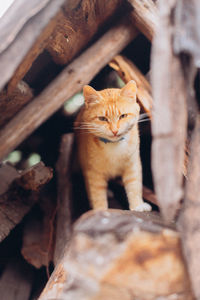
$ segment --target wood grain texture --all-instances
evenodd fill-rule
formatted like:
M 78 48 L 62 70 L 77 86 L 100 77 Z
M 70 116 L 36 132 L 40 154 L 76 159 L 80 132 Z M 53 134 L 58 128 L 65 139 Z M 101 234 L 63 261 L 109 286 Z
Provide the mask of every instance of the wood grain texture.
M 148 81 L 147 80 L 138 68 L 128 59 L 123 56 L 119 55 L 116 55 L 109 64 L 114 70 L 116 70 L 119 75 L 124 82 L 127 83 L 131 80 L 133 80 L 136 82 L 138 90 L 137 91 L 137 97 L 140 104 L 146 113 L 147 112 L 150 116 L 153 102 L 151 94 L 151 87 Z
M 72 230 L 72 184 L 70 176 L 71 176 L 71 169 L 72 157 L 74 142 L 74 137 L 73 133 L 69 134 L 66 134 L 62 136 L 59 159 L 58 160 L 56 166 L 58 191 L 57 196 L 57 200 L 56 233 L 55 243 L 54 260 L 54 264 L 57 265 L 63 254 L 63 252 L 71 236 Z
M 55 62 L 61 64 L 67 64 L 84 48 L 95 34 L 100 31 L 101 28 L 106 21 L 115 15 L 116 12 L 120 10 L 123 0 L 111 0 L 107 1 L 97 0 L 92 1 L 90 0 L 82 0 L 84 1 L 76 0 L 68 0 L 68 2 L 64 5 L 63 9 L 60 13 L 57 24 L 53 33 L 51 39 L 46 47 L 52 56 Z
M 196 299 L 200 299 L 200 276 L 199 272 L 200 264 L 200 246 L 199 242 L 200 238 L 200 224 L 199 220 L 200 208 L 200 196 L 199 192 L 200 180 L 200 117 L 198 116 L 196 121 L 196 125 L 193 133 L 190 148 L 190 155 L 188 165 L 188 171 L 186 184 L 186 188 L 184 200 L 184 205 L 181 211 L 178 222 L 178 228 L 180 232 L 181 236 L 182 244 L 189 271 L 191 281 Z
M 191 292 L 187 273 L 184 264 L 181 252 L 179 236 L 172 227 L 167 227 L 156 213 L 141 213 L 117 210 L 109 210 L 105 212 L 97 212 L 91 211 L 83 215 L 75 225 L 70 247 L 59 264 L 58 264 L 40 297 L 39 300 L 62 299 L 69 300 L 73 299 L 96 300 L 104 299 L 127 300 L 137 299 L 148 300 L 160 299 L 171 300 L 175 294 L 177 300 L 189 300 L 193 299 Z
M 1 117 L 0 122 L 0 128 L 4 125 L 24 106 L 33 98 L 33 93 L 31 89 L 29 87 L 24 81 L 20 81 L 10 94 L 9 92 L 8 94 L 7 90 L 3 90 L 0 94 L 0 113 Z
M 186 106 L 187 96 L 186 88 L 182 66 L 179 57 L 174 55 L 172 42 L 173 24 L 172 12 L 176 2 L 176 0 L 166 3 L 166 1 L 160 0 L 159 11 L 160 19 L 159 23 L 153 44 L 151 70 L 152 68 L 152 90 L 154 102 L 152 124 L 152 133 L 153 137 L 152 152 L 152 165 L 155 189 L 161 211 L 166 220 L 170 220 L 175 216 L 183 195 L 182 183 L 183 179 L 182 172 L 184 164 L 184 152 L 186 136 L 187 122 L 187 110 Z
M 39 36 L 14 73 L 8 85 L 9 94 L 15 88 L 18 81 L 22 79 L 28 71 L 39 54 L 46 48 L 51 54 L 56 63 L 65 64 L 71 61 L 87 44 L 90 40 L 106 21 L 114 14 L 116 10 L 119 10 L 122 0 L 110 0 L 105 7 L 105 2 L 99 0 L 91 1 L 85 0 L 80 2 L 80 3 L 73 0 L 68 0 L 55 16 L 41 32 Z M 47 0 L 43 0 L 43 2 L 47 2 Z M 28 12 L 26 16 L 28 18 Z M 34 7 L 35 9 L 36 3 Z
M 136 25 L 141 32 L 151 41 L 153 39 L 156 28 L 158 25 L 158 11 L 155 2 L 152 0 L 128 0 L 128 2 L 132 5 L 133 9 L 132 16 L 134 18 Z
M 41 5 L 37 6 L 40 1 L 32 2 L 33 8 L 35 3 L 37 8 L 36 13 L 32 18 L 29 18 L 21 29 L 17 34 L 15 39 L 12 40 L 12 43 L 7 43 L 6 51 L 0 52 L 0 70 L 4 70 L 1 74 L 0 83 L 0 91 L 12 76 L 14 72 L 19 65 L 27 54 L 42 31 L 49 22 L 56 14 L 65 0 L 59 0 L 55 1 L 51 0 L 47 1 L 48 0 L 44 0 L 40 3 L 46 3 L 45 7 L 42 9 Z M 30 7 L 30 3 L 24 0 L 24 5 Z M 14 11 L 14 5 L 13 8 Z
M 118 24 L 112 28 L 100 39 L 92 46 L 63 70 L 61 74 L 36 98 L 28 105 L 14 118 L 10 121 L 0 133 L 0 159 L 4 158 L 8 153 L 18 145 L 50 116 L 62 106 L 64 102 L 77 92 L 80 91 L 84 84 L 88 84 L 93 77 L 117 54 L 137 35 L 137 30 L 132 25 L 127 16 L 125 21 L 118 22 Z

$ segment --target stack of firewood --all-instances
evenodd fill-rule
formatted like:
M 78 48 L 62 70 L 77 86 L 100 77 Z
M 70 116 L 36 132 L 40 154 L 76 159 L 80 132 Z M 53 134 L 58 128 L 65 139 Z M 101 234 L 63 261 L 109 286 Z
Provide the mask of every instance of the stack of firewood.
M 178 300 L 200 299 L 199 254 L 198 248 L 200 231 L 198 208 L 200 173 L 198 96 L 198 71 L 200 58 L 198 25 L 200 17 L 200 4 L 196 1 L 173 0 L 169 1 L 137 0 L 94 0 L 22 1 L 14 4 L 0 22 L 0 110 L 1 114 L 0 125 L 0 222 L 0 298 L 4 300 L 99 299 L 151 300 L 155 299 Z M 142 112 L 147 113 L 151 121 L 145 132 L 152 145 L 151 154 L 148 147 L 142 149 L 144 176 L 143 197 L 153 205 L 153 213 L 127 212 L 120 180 L 114 182 L 114 189 L 109 188 L 109 199 L 112 209 L 102 212 L 89 211 L 81 175 L 74 173 L 73 165 L 76 149 L 72 127 L 74 116 L 63 115 L 63 104 L 93 79 L 94 86 L 98 80 L 108 80 L 107 69 L 115 78 L 120 77 L 124 83 L 134 79 L 138 87 L 138 100 Z M 144 35 L 146 43 L 152 44 L 151 57 L 147 59 L 150 66 L 146 73 L 130 53 L 134 51 L 136 40 Z M 19 149 L 24 156 L 15 166 L 4 162 L 6 156 L 15 149 Z M 27 157 L 33 152 L 41 153 L 42 161 L 28 168 Z M 146 171 L 146 159 L 151 156 L 148 163 L 153 171 Z M 118 204 L 115 198 L 121 198 Z

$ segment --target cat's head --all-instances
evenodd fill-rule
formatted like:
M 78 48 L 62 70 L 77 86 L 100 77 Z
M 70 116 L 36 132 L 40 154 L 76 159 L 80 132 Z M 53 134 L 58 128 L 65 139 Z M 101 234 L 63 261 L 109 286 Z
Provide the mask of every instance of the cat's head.
M 130 129 L 137 124 L 138 121 L 140 108 L 136 101 L 137 89 L 136 84 L 133 80 L 128 83 L 121 89 L 106 89 L 101 91 L 97 91 L 92 87 L 87 85 L 83 87 L 83 92 L 85 100 L 85 105 L 83 115 L 83 122 L 81 126 L 87 131 L 99 137 L 106 138 L 115 142 L 128 133 Z

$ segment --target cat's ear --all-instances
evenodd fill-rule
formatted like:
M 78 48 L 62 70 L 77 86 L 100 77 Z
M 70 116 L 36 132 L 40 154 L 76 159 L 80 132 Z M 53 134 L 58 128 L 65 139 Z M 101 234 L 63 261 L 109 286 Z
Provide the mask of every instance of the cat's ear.
M 85 85 L 83 88 L 83 93 L 85 100 L 86 107 L 87 106 L 91 104 L 94 104 L 99 103 L 101 95 L 100 97 L 100 95 L 95 89 L 88 85 Z
M 121 91 L 120 95 L 126 98 L 128 98 L 132 100 L 136 101 L 137 88 L 136 83 L 134 80 L 132 80 L 128 82 L 121 90 Z

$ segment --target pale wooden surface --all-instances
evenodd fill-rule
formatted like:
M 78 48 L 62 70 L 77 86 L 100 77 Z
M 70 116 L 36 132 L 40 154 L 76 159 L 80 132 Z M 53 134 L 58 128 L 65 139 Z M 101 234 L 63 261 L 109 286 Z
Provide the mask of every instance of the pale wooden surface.
M 116 26 L 112 28 L 100 39 L 92 46 L 63 70 L 61 74 L 36 98 L 28 105 L 14 118 L 10 121 L 0 133 L 0 159 L 4 158 L 7 154 L 15 148 L 29 135 L 49 117 L 62 106 L 63 103 L 82 88 L 84 84 L 89 83 L 92 78 L 118 53 L 137 35 L 137 31 L 128 20 L 127 21 L 119 22 Z
M 16 69 L 22 61 L 27 53 L 31 48 L 36 40 L 39 36 L 41 32 L 45 27 L 48 23 L 56 14 L 65 0 L 59 0 L 55 1 L 53 0 L 33 1 L 19 0 L 23 8 L 24 6 L 22 13 L 25 9 L 25 7 L 32 7 L 31 11 L 33 16 L 31 19 L 29 14 L 29 20 L 23 18 L 23 14 L 20 12 L 18 12 L 18 7 L 17 0 L 13 5 L 12 10 L 14 15 L 14 11 L 16 16 L 20 15 L 23 20 L 24 26 L 20 26 L 17 33 L 16 38 L 11 34 L 12 39 L 12 43 L 6 41 L 6 51 L 0 52 L 0 70 L 4 70 L 1 74 L 0 81 L 0 91 L 11 77 Z M 16 26 L 16 22 L 14 22 L 11 27 L 11 31 Z M 42 10 L 42 4 L 46 4 L 46 5 Z M 34 16 L 34 5 L 35 7 L 35 14 L 37 15 Z M 13 22 L 10 19 L 9 22 Z M 8 37 L 9 35 L 8 31 L 7 33 Z M 5 13 L 5 18 L 7 18 L 6 15 Z M 3 34 L 3 32 L 0 33 Z
M 187 97 L 186 86 L 184 79 L 184 75 L 181 63 L 180 58 L 173 54 L 172 45 L 173 22 L 172 24 L 171 14 L 175 4 L 175 1 L 168 3 L 162 0 L 159 6 L 160 20 L 154 40 L 152 50 L 152 61 L 151 65 L 152 83 L 152 90 L 154 102 L 152 125 L 152 133 L 153 137 L 152 150 L 152 167 L 155 189 L 161 211 L 165 219 L 172 220 L 180 207 L 180 202 L 183 195 L 183 188 L 182 184 L 183 178 L 182 172 L 184 164 L 184 153 L 187 125 L 187 114 L 186 101 Z
M 158 25 L 158 11 L 156 5 L 153 0 L 128 0 L 131 5 L 133 6 L 133 10 L 132 15 L 138 28 L 150 41 L 153 39 L 156 28 Z
M 115 210 L 109 210 L 105 212 L 99 212 L 91 211 L 83 215 L 75 225 L 71 242 L 69 247 L 60 263 L 58 264 L 40 297 L 39 300 L 61 299 L 70 300 L 74 299 L 95 300 L 107 299 L 124 300 L 153 300 L 157 299 L 170 300 L 175 294 L 177 300 L 192 300 L 188 276 L 184 264 L 181 252 L 180 242 L 178 234 L 174 231 L 173 226 L 167 227 L 156 213 L 139 213 L 127 211 Z

